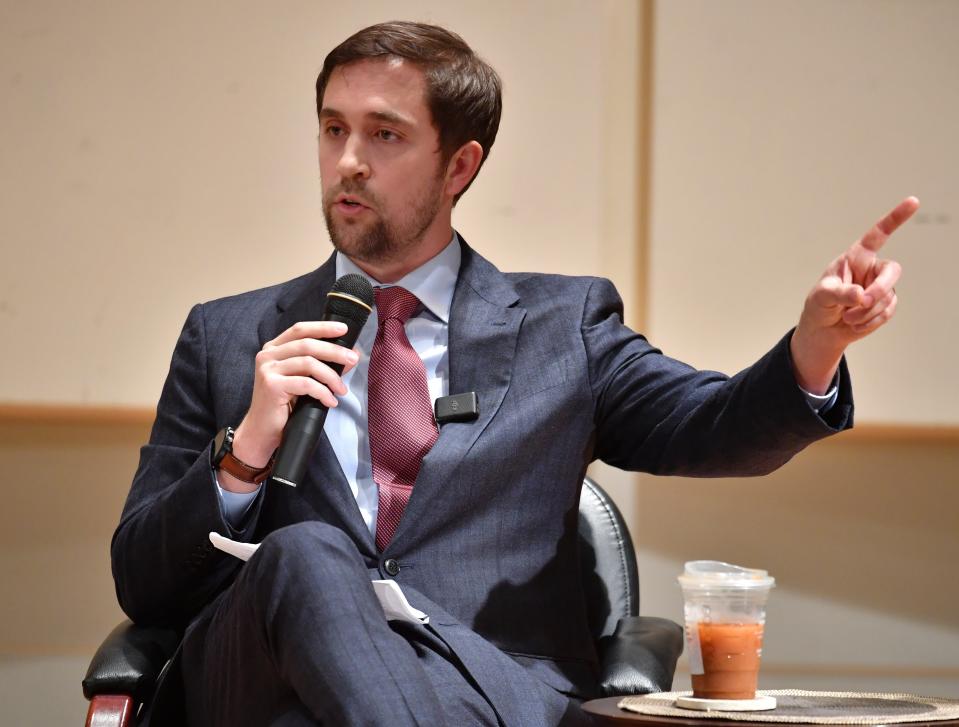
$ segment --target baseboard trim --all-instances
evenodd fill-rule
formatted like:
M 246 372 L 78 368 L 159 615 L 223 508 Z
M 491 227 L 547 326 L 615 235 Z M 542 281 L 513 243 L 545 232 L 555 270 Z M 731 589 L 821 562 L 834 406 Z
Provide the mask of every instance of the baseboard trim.
M 854 428 L 835 437 L 828 438 L 825 442 L 835 445 L 850 443 L 915 443 L 953 445 L 959 443 L 959 426 L 951 425 L 867 423 L 857 424 Z
M 149 425 L 155 417 L 155 409 L 146 407 L 95 405 L 0 403 L 0 424 L 28 424 L 56 426 L 61 425 L 127 426 L 132 425 Z

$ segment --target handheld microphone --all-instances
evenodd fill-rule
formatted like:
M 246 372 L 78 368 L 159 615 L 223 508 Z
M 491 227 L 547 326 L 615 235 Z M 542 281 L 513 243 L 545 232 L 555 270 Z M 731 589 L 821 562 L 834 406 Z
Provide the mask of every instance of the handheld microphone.
M 296 488 L 305 473 L 309 459 L 319 440 L 328 411 L 327 407 L 311 396 L 305 395 L 299 397 L 284 431 L 284 436 L 276 456 L 271 479 Z M 372 309 L 374 298 L 373 288 L 364 276 L 356 274 L 347 274 L 338 279 L 328 294 L 322 320 L 344 322 L 348 327 L 347 333 L 331 342 L 347 348 L 353 347 Z M 327 363 L 338 374 L 342 374 L 343 364 Z

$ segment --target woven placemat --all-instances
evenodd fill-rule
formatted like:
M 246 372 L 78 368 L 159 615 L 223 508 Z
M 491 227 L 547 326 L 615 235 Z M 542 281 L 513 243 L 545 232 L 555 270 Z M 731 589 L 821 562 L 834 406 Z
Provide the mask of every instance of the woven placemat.
M 909 694 L 840 692 L 793 690 L 759 690 L 757 696 L 768 695 L 777 698 L 776 709 L 761 712 L 699 711 L 674 707 L 674 701 L 677 696 L 690 696 L 691 692 L 670 692 L 624 698 L 617 704 L 620 708 L 647 715 L 700 719 L 719 719 L 773 723 L 830 724 L 867 725 L 959 719 L 959 700 L 924 697 Z

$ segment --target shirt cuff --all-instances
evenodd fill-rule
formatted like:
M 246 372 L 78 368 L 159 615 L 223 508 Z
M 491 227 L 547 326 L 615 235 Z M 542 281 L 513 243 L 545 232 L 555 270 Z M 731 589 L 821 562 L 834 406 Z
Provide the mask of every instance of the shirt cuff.
M 831 388 L 824 395 L 819 395 L 808 392 L 800 386 L 800 389 L 806 397 L 807 402 L 814 411 L 819 415 L 823 415 L 829 411 L 834 405 L 838 398 L 839 372 L 838 369 L 833 379 Z
M 262 483 L 257 489 L 249 493 L 236 493 L 221 488 L 214 472 L 213 477 L 216 486 L 222 514 L 230 526 L 235 529 L 239 529 L 243 519 L 262 488 Z

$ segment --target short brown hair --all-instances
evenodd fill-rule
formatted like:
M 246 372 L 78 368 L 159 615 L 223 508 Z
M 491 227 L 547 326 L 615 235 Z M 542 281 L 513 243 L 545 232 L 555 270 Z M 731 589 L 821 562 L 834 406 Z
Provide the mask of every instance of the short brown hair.
M 406 21 L 393 21 L 367 27 L 352 35 L 328 54 L 316 82 L 317 113 L 321 110 L 325 88 L 335 68 L 363 60 L 396 57 L 410 61 L 423 71 L 426 79 L 426 102 L 439 135 L 440 149 L 444 165 L 463 144 L 475 139 L 483 148 L 483 157 L 479 166 L 485 161 L 495 140 L 502 111 L 501 82 L 495 70 L 475 54 L 459 35 L 438 26 Z M 461 196 L 471 184 L 472 179 L 457 196 Z

